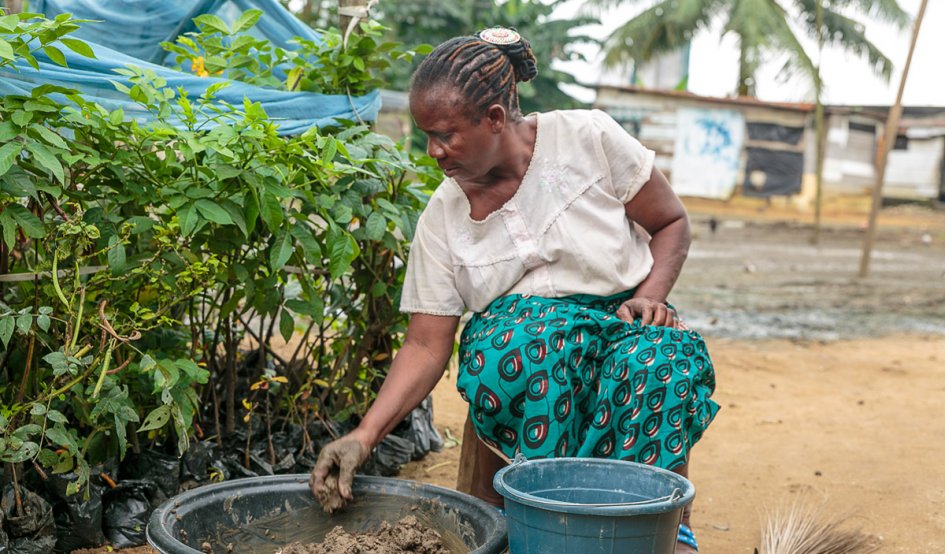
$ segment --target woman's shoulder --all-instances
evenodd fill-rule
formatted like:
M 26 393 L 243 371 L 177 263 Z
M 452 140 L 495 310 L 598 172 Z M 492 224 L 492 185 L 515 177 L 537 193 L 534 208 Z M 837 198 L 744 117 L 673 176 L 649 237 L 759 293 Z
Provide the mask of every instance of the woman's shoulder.
M 612 119 L 610 115 L 598 109 L 568 109 L 566 110 L 554 110 L 538 114 L 539 120 L 539 126 L 551 127 L 554 134 L 564 138 L 575 147 L 575 139 L 588 139 L 612 132 L 614 126 L 619 127 L 618 123 Z

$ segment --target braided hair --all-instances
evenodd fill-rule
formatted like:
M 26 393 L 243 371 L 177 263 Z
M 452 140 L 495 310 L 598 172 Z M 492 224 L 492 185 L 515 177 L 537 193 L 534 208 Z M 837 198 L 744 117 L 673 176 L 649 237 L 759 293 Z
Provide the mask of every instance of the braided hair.
M 537 61 L 528 42 L 523 38 L 509 44 L 497 44 L 485 41 L 477 35 L 456 37 L 437 46 L 422 62 L 413 75 L 411 90 L 430 90 L 443 85 L 452 86 L 465 101 L 467 115 L 476 122 L 483 116 L 490 105 L 500 103 L 514 119 L 521 116 L 518 96 L 517 83 L 532 80 L 537 74 Z

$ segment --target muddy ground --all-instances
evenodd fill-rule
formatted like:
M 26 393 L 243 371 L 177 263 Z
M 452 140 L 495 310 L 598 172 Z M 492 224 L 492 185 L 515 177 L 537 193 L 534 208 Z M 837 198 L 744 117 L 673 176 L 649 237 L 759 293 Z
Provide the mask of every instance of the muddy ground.
M 916 554 L 945 552 L 945 419 L 940 416 L 945 397 L 945 212 L 903 207 L 885 209 L 868 279 L 857 279 L 865 218 L 862 213 L 829 214 L 818 246 L 811 245 L 811 216 L 757 207 L 734 207 L 704 201 L 690 206 L 696 238 L 672 299 L 690 325 L 704 333 L 715 363 L 718 383 L 715 398 L 724 409 L 694 451 L 691 472 L 697 491 L 693 522 L 703 553 L 751 554 L 759 542 L 763 517 L 772 509 L 801 499 L 851 517 L 848 525 L 861 528 L 879 539 L 882 553 Z M 453 447 L 406 468 L 404 476 L 448 486 L 454 485 L 460 448 Z M 459 438 L 466 407 L 454 389 L 452 374 L 435 390 L 435 420 L 443 431 Z M 710 218 L 717 218 L 716 232 L 710 231 Z

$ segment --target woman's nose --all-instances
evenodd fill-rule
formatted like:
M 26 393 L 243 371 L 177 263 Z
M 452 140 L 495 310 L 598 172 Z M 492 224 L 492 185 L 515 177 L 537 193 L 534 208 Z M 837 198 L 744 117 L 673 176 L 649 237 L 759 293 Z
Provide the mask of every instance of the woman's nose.
M 436 141 L 432 139 L 427 139 L 427 147 L 426 151 L 429 156 L 435 159 L 440 159 L 445 156 L 445 152 L 441 145 Z

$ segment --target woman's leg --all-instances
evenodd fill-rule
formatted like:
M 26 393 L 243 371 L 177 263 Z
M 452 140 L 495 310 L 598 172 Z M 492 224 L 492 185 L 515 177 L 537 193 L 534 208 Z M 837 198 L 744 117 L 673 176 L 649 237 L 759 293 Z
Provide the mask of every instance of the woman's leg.
M 681 523 L 685 525 L 691 529 L 691 515 L 692 503 L 684 506 Z M 695 549 L 685 544 L 677 542 L 675 554 L 691 554 L 697 552 Z M 672 471 L 688 479 L 689 473 L 689 460 L 686 463 L 671 470 Z
M 485 444 L 481 440 L 477 440 L 475 445 L 476 451 L 476 459 L 472 477 L 472 495 L 494 506 L 504 507 L 504 498 L 496 492 L 493 486 L 494 475 L 507 464 Z

